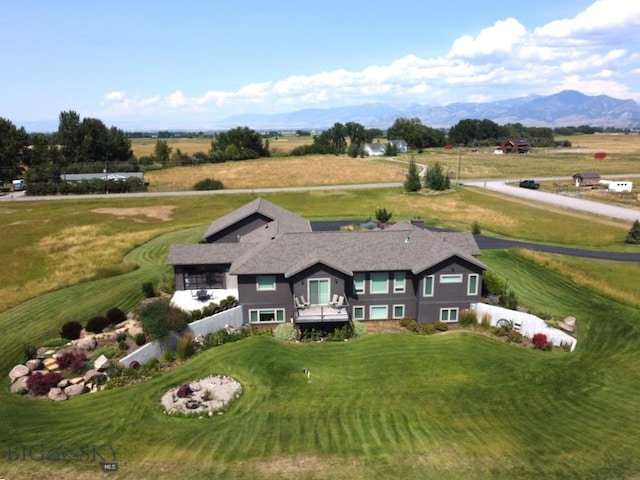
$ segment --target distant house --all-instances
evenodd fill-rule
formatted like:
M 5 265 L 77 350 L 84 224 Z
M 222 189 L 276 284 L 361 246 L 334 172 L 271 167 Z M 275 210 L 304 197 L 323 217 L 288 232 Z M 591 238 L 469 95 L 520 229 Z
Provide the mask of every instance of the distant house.
M 308 220 L 259 198 L 213 222 L 203 238 L 208 243 L 171 245 L 168 263 L 173 266 L 176 286 L 174 301 L 182 297 L 190 299 L 203 292 L 214 297 L 216 288 L 233 293 L 243 310 L 243 323 L 248 324 L 274 324 L 291 322 L 300 329 L 339 326 L 353 320 L 376 321 L 410 317 L 421 323 L 458 322 L 463 311 L 481 300 L 482 273 L 488 268 L 476 258 L 480 251 L 471 232 L 434 232 L 421 228 L 420 222 L 403 221 L 383 230 L 352 232 L 312 232 Z
M 592 172 L 583 172 L 581 173 L 577 173 L 573 175 L 574 185 L 577 187 L 588 187 L 592 188 L 594 187 L 598 187 L 600 183 L 601 177 L 598 173 Z
M 409 150 L 408 145 L 406 141 L 404 140 L 398 139 L 400 140 L 389 140 L 388 144 L 396 148 L 397 152 L 400 153 L 405 153 Z
M 521 154 L 526 154 L 531 152 L 531 147 L 527 141 L 521 140 L 510 140 L 503 144 L 501 148 L 504 154 L 510 154 L 514 153 Z
M 364 147 L 364 154 L 367 156 L 381 156 L 385 154 L 386 148 L 386 144 L 382 143 L 367 143 Z

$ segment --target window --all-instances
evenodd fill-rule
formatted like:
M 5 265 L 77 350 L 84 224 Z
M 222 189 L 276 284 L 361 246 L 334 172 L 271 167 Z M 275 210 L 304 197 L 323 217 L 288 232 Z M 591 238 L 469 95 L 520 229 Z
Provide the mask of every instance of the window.
M 370 309 L 370 314 L 369 318 L 372 320 L 385 320 L 389 318 L 388 315 L 388 308 L 385 304 L 384 306 L 371 306 Z
M 275 275 L 258 275 L 256 280 L 257 286 L 257 291 L 263 291 L 276 290 Z
M 284 322 L 284 315 L 285 317 L 284 309 L 262 309 L 258 310 L 249 310 L 250 323 L 269 323 Z
M 440 276 L 440 283 L 462 283 L 463 279 L 463 275 L 461 274 L 443 274 L 441 275 Z
M 405 274 L 404 272 L 395 272 L 394 277 L 394 293 L 404 293 L 405 291 L 405 285 L 406 281 Z
M 355 273 L 354 276 L 354 288 L 356 293 L 365 293 L 365 274 L 363 273 Z
M 478 294 L 479 286 L 479 275 L 477 274 L 469 274 L 468 279 L 468 287 L 467 294 L 470 295 L 476 295 Z
M 440 310 L 440 321 L 445 322 L 457 322 L 458 320 L 458 308 L 443 308 L 441 309 Z
M 396 319 L 404 318 L 405 314 L 405 306 L 403 305 L 394 305 L 393 308 L 393 318 Z
M 371 274 L 370 278 L 371 283 L 370 294 L 385 294 L 389 292 L 388 277 L 388 273 L 384 272 L 375 272 Z
M 353 319 L 356 320 L 363 320 L 364 316 L 365 310 L 363 306 L 354 306 L 353 309 Z
M 316 305 L 323 304 L 328 304 L 330 300 L 330 279 L 308 279 L 308 286 L 309 302 Z
M 434 294 L 434 277 L 433 275 L 429 275 L 424 278 L 424 296 L 433 296 Z

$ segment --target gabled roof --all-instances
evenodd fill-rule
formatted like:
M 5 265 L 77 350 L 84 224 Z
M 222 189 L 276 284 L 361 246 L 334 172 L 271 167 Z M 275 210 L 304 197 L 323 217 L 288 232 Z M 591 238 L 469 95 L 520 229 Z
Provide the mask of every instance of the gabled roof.
M 593 172 L 583 172 L 581 173 L 576 173 L 573 177 L 573 178 L 592 179 L 596 178 L 600 178 L 600 174 Z
M 217 264 L 230 264 L 237 258 L 256 247 L 254 244 L 231 243 L 219 243 L 217 244 L 177 244 L 171 245 L 168 257 L 167 263 L 171 265 L 194 265 Z
M 407 270 L 417 274 L 452 257 L 458 257 L 482 268 L 488 268 L 474 257 L 470 251 L 464 251 L 460 248 L 465 242 L 452 241 L 455 234 L 444 236 L 420 229 L 410 230 L 387 230 L 371 232 L 337 232 L 293 233 L 281 235 L 268 243 L 260 245 L 245 254 L 231 265 L 230 274 L 275 274 L 279 273 L 291 276 L 317 263 L 321 263 L 348 274 L 359 271 L 396 271 Z M 479 250 L 476 244 L 472 251 Z
M 214 221 L 209 227 L 204 236 L 205 240 L 220 232 L 257 213 L 267 218 L 272 221 L 278 220 L 278 226 L 280 233 L 291 232 L 311 232 L 311 227 L 310 222 L 306 219 L 298 215 L 268 201 L 262 198 L 257 198 L 251 202 Z
M 380 152 L 384 153 L 386 149 L 386 145 L 381 143 L 368 143 L 364 145 L 369 148 L 372 152 Z

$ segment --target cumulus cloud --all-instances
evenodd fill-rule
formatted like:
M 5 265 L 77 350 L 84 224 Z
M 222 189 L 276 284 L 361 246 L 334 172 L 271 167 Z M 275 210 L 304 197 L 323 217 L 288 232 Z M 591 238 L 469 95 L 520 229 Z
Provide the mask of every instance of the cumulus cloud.
M 225 116 L 244 111 L 259 112 L 264 111 L 273 112 L 317 106 L 340 106 L 374 101 L 389 102 L 449 103 L 463 100 L 482 102 L 517 95 L 553 93 L 563 89 L 576 89 L 588 94 L 604 94 L 640 100 L 640 92 L 632 87 L 640 75 L 640 54 L 635 53 L 640 27 L 640 2 L 627 0 L 598 0 L 573 18 L 557 20 L 528 31 L 518 19 L 512 17 L 500 20 L 474 34 L 464 35 L 453 41 L 449 51 L 429 59 L 411 53 L 385 65 L 372 65 L 357 71 L 338 69 L 307 75 L 294 75 L 272 81 L 246 84 L 234 90 L 210 90 L 196 96 L 187 96 L 180 89 L 168 94 L 141 98 L 115 90 L 105 95 L 104 103 L 109 111 L 145 114 L 152 112 L 212 112 Z

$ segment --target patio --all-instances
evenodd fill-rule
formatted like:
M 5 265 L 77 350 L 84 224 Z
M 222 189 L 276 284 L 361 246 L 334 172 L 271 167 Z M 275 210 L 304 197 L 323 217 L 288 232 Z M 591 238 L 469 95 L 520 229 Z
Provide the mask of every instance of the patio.
M 211 303 L 218 303 L 229 296 L 232 296 L 238 299 L 238 289 L 199 289 L 197 290 L 180 290 L 175 292 L 171 300 L 171 304 L 185 311 L 189 312 L 201 309 Z

